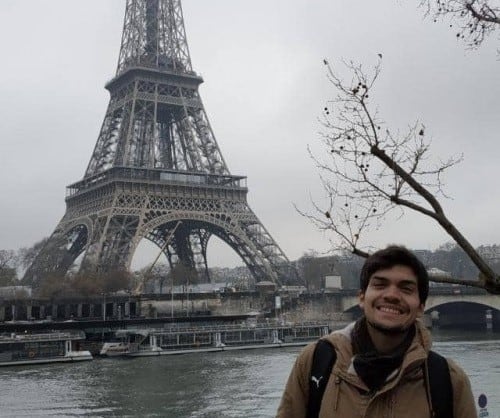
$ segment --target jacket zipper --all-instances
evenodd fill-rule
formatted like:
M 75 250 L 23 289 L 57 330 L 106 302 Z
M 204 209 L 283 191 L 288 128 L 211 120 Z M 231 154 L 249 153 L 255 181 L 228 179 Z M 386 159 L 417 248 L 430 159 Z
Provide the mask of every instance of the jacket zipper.
M 335 376 L 334 395 L 333 393 L 334 399 L 333 410 L 335 411 L 337 410 L 339 395 L 340 390 L 340 386 L 341 378 L 337 375 Z

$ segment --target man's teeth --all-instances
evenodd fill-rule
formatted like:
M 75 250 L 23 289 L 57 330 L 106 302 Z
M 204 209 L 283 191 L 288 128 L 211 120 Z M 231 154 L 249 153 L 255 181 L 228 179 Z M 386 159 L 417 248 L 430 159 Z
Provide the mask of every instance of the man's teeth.
M 400 311 L 397 309 L 386 307 L 380 307 L 379 309 L 384 312 L 395 314 L 400 314 Z

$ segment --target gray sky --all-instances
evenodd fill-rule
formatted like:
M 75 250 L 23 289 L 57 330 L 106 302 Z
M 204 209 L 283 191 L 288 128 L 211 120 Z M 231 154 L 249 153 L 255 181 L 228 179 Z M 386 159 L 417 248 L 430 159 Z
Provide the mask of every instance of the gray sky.
M 248 175 L 249 204 L 291 260 L 311 249 L 321 252 L 330 249 L 329 239 L 294 211 L 293 202 L 307 211 L 310 194 L 319 200 L 323 196 L 314 165 L 306 153 L 307 144 L 319 150 L 319 116 L 327 100 L 334 95 L 321 60 L 326 57 L 337 69 L 342 58 L 372 65 L 378 52 L 383 54 L 383 71 L 373 101 L 378 103 L 380 114 L 390 125 L 403 130 L 417 119 L 426 125 L 427 135 L 433 139 L 434 155 L 464 154 L 466 160 L 446 177 L 448 194 L 453 198 L 443 203 L 451 218 L 474 245 L 500 243 L 500 196 L 498 189 L 500 90 L 500 63 L 496 54 L 499 38 L 493 37 L 477 51 L 469 51 L 457 40 L 448 22 L 425 21 L 416 1 L 302 0 L 183 0 L 184 17 L 193 66 L 206 80 L 199 90 L 219 145 L 232 173 Z M 1 0 L 0 5 L 0 173 L 2 196 L 0 208 L 0 250 L 28 246 L 50 234 L 64 213 L 65 186 L 82 178 L 96 141 L 109 98 L 103 86 L 114 75 L 119 50 L 125 2 L 120 0 Z M 395 242 L 429 250 L 450 239 L 428 220 L 414 214 L 390 223 L 367 237 L 366 244 L 380 246 Z M 229 248 L 220 244 L 209 250 L 210 264 L 219 266 L 241 264 Z M 154 249 L 144 244 L 134 264 L 156 257 Z

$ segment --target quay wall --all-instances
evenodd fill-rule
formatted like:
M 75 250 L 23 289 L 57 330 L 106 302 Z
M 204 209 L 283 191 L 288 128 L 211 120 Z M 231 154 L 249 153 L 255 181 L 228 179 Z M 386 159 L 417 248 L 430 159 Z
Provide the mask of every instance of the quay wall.
M 281 312 L 285 320 L 293 322 L 312 321 L 324 321 L 328 322 L 347 321 L 352 319 L 352 315 L 348 313 L 343 313 L 341 301 L 338 295 L 325 293 L 319 294 L 301 295 L 297 298 L 289 301 L 285 298 Z
M 102 295 L 91 298 L 63 298 L 47 300 L 30 298 L 10 300 L 0 298 L 0 332 L 7 330 L 12 323 L 21 324 L 28 322 L 37 326 L 42 322 L 49 324 L 55 322 L 93 322 L 103 321 L 107 323 L 123 321 L 153 321 L 175 322 L 217 320 L 227 321 L 255 317 L 283 320 L 287 322 L 299 322 L 318 321 L 330 323 L 348 322 L 361 314 L 357 301 L 356 290 L 352 291 L 313 293 L 235 292 L 212 293 L 156 294 L 135 296 L 130 294 L 118 295 Z M 459 295 L 455 292 L 446 295 L 430 293 L 424 320 L 427 326 L 447 327 L 470 327 L 492 329 L 500 329 L 500 298 L 494 295 L 467 293 L 463 289 Z
M 333 294 L 320 294 L 280 295 L 278 305 L 276 301 L 276 294 L 252 292 L 236 293 L 174 295 L 174 299 L 169 295 L 144 295 L 140 297 L 109 297 L 97 299 L 84 299 L 38 300 L 32 299 L 0 300 L 0 323 L 5 321 L 58 320 L 94 320 L 103 319 L 107 320 L 139 317 L 150 318 L 169 317 L 258 315 L 271 318 L 278 317 L 292 322 L 313 321 L 334 321 L 347 319 L 348 315 L 341 313 L 341 302 L 339 297 Z

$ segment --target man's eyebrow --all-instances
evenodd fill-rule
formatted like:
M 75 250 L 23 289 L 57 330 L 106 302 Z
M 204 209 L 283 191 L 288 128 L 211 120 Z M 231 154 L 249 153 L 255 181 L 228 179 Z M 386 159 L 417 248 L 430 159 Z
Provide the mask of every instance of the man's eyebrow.
M 417 286 L 418 284 L 416 280 L 410 279 L 406 279 L 408 280 L 403 280 L 399 282 L 399 285 L 413 285 Z
M 388 279 L 387 278 L 383 276 L 374 275 L 370 278 L 373 279 L 383 281 L 388 281 Z

